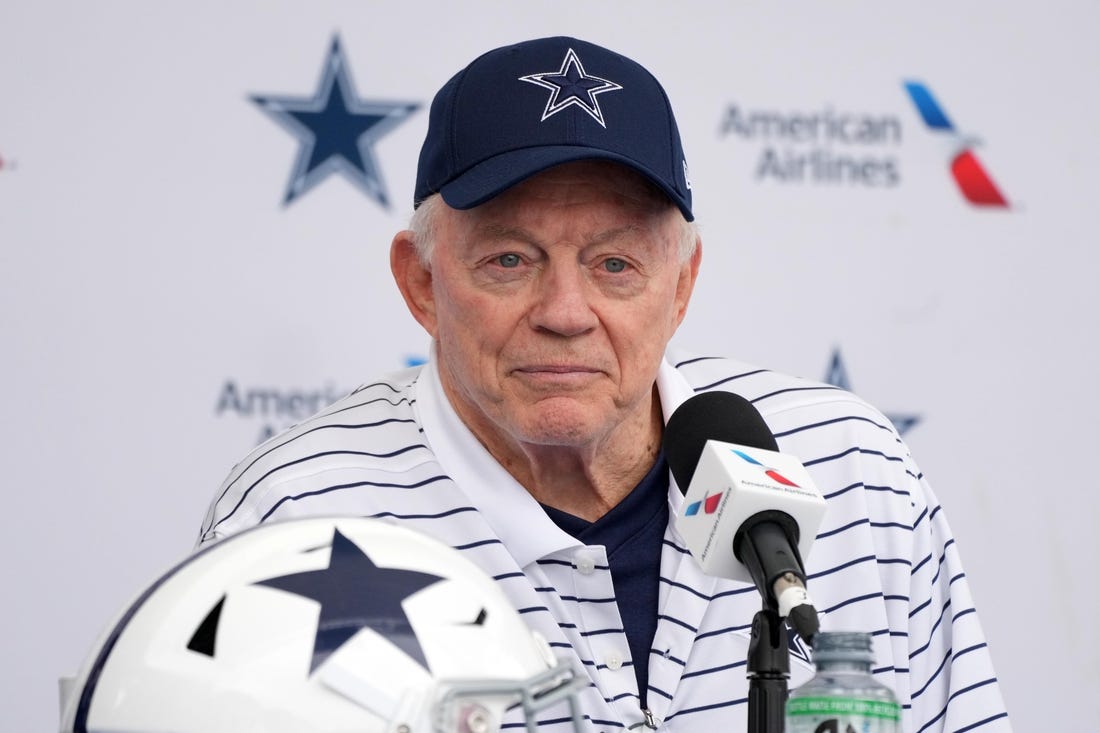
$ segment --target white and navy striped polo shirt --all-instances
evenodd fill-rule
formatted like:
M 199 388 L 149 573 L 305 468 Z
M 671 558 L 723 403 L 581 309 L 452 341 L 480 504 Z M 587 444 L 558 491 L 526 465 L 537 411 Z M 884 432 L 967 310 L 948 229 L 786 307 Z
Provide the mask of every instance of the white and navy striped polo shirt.
M 233 469 L 213 501 L 201 529 L 200 543 L 208 543 L 261 522 L 304 516 L 335 514 L 380 517 L 431 534 L 468 556 L 497 581 L 530 626 L 587 673 L 592 683 L 584 693 L 584 714 L 592 730 L 612 732 L 649 726 L 675 733 L 745 730 L 748 688 L 745 669 L 751 623 L 762 602 L 754 586 L 703 575 L 671 523 L 665 533 L 661 557 L 658 623 L 648 659 L 631 659 L 604 547 L 583 545 L 556 526 L 537 503 L 488 453 L 462 423 L 444 396 L 435 365 L 431 362 L 365 385 L 312 418 L 261 445 Z M 905 709 L 905 731 L 1010 731 L 1004 705 L 955 544 L 941 508 L 894 429 L 880 413 L 847 391 L 722 359 L 668 353 L 657 382 L 665 418 L 694 392 L 717 389 L 733 391 L 753 402 L 775 435 L 780 449 L 805 463 L 829 507 L 807 564 L 808 581 L 825 629 L 869 631 L 875 639 L 875 677 L 895 690 Z M 641 709 L 633 664 L 649 664 L 648 712 Z M 796 650 L 792 655 L 792 688 L 812 676 L 812 664 Z M 552 708 L 540 720 L 540 730 L 566 730 L 565 714 Z M 683 497 L 670 478 L 669 503 L 674 515 Z M 522 722 L 508 721 L 505 729 L 522 730 Z

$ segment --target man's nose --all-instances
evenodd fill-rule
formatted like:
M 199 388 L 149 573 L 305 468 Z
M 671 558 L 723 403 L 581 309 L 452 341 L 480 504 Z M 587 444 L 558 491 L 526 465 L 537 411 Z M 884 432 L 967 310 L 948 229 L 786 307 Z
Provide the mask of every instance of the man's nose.
M 537 300 L 531 311 L 531 323 L 534 328 L 566 336 L 580 335 L 595 328 L 598 324 L 598 319 L 590 304 L 591 288 L 580 265 L 574 261 L 551 263 L 540 276 L 536 296 Z

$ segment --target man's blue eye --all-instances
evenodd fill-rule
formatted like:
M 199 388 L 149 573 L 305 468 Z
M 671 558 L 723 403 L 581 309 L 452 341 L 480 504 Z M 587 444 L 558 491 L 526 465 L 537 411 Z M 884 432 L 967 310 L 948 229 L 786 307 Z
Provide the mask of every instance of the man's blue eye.
M 617 258 L 610 258 L 604 261 L 604 266 L 607 271 L 613 273 L 618 273 L 624 271 L 626 268 L 627 264 L 624 260 Z
M 518 267 L 521 262 L 519 255 L 512 253 L 508 253 L 498 257 L 498 262 L 502 267 L 509 268 Z

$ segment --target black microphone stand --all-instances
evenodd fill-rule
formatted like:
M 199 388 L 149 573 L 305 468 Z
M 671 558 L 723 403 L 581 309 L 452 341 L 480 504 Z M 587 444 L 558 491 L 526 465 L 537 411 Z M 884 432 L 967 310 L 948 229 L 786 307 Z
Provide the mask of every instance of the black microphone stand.
M 785 704 L 789 695 L 788 684 L 790 673 L 789 651 L 784 623 L 776 609 L 766 602 L 764 608 L 754 616 L 747 660 L 747 676 L 749 680 L 748 711 L 748 733 L 784 733 Z
M 779 605 L 775 585 L 777 579 L 788 577 L 805 587 L 805 574 L 797 547 L 799 528 L 788 515 L 775 511 L 764 511 L 753 516 L 739 529 L 733 543 L 734 555 L 747 566 L 763 598 L 763 608 L 754 616 L 747 661 L 747 676 L 749 680 L 748 715 L 748 733 L 783 733 L 790 670 L 789 647 L 783 618 L 779 614 Z M 792 613 L 793 627 L 809 644 L 817 630 L 816 611 L 807 606 Z

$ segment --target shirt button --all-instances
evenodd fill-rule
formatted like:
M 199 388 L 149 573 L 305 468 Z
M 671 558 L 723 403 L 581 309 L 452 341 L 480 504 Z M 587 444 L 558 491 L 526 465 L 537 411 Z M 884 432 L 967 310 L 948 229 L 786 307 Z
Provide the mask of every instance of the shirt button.
M 612 670 L 619 670 L 623 664 L 623 660 L 621 655 L 615 652 L 611 652 L 606 658 L 606 666 Z
M 582 554 L 575 557 L 575 564 L 578 571 L 579 572 L 584 575 L 589 575 L 593 573 L 595 569 L 595 562 L 589 555 Z

